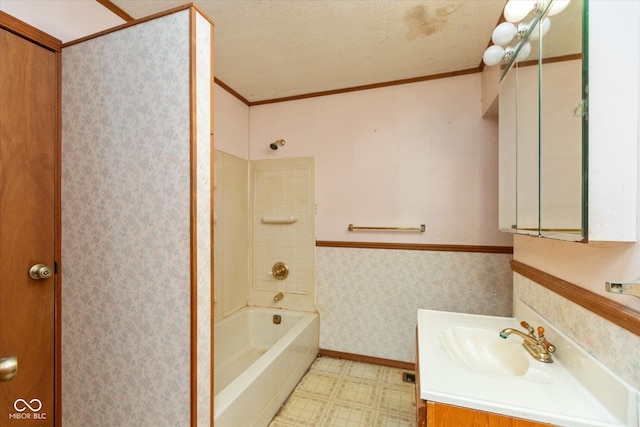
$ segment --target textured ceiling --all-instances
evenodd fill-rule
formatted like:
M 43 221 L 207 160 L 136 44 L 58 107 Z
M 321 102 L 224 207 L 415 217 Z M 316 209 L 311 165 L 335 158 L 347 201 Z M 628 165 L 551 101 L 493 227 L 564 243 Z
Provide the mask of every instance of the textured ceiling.
M 434 75 L 478 68 L 492 31 L 501 15 L 506 0 L 429 1 L 389 0 L 279 0 L 259 1 L 196 0 L 197 6 L 215 22 L 215 76 L 250 102 L 259 101 Z M 141 18 L 185 3 L 180 0 L 111 0 L 114 4 L 135 18 Z
M 468 70 L 477 70 L 492 32 L 500 17 L 506 0 L 469 0 L 463 1 L 415 0 L 196 0 L 195 4 L 215 23 L 215 77 L 249 101 L 254 102 L 423 77 Z M 94 0 L 0 0 L 0 8 L 66 42 L 98 32 L 125 22 Z M 113 4 L 134 18 L 141 18 L 184 4 L 189 0 L 110 0 Z

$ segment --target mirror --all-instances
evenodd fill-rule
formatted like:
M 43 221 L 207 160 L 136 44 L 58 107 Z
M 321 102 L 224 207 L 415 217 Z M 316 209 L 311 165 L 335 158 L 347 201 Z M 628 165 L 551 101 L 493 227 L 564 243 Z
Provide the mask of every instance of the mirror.
M 548 8 L 544 8 L 531 23 L 534 27 L 524 39 L 531 44 L 531 53 L 525 58 L 511 61 L 502 73 L 500 90 L 500 231 L 534 235 L 572 241 L 581 241 L 587 238 L 586 179 L 586 120 L 584 116 L 586 95 L 587 60 L 583 61 L 583 21 L 585 1 L 572 0 L 563 12 L 548 17 Z M 550 25 L 546 34 L 544 29 L 549 21 Z

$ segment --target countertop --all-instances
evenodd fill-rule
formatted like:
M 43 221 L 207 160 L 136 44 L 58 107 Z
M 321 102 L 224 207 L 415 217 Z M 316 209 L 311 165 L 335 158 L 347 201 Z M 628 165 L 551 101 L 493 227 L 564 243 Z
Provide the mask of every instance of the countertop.
M 420 381 L 420 395 L 422 399 L 556 425 L 575 427 L 590 426 L 638 426 L 638 413 L 637 392 L 591 356 L 533 312 L 525 319 L 465 314 L 428 310 L 418 310 L 418 330 Z M 497 340 L 501 330 L 508 327 L 524 331 L 519 322 L 526 319 L 533 327 L 542 326 L 546 329 L 545 337 L 557 347 L 553 363 L 543 363 L 534 359 L 519 345 L 529 360 L 528 370 L 522 375 L 507 375 L 479 372 L 456 361 L 441 345 L 441 333 L 447 329 L 456 326 L 494 330 Z M 518 344 L 522 343 L 522 338 L 512 335 L 508 339 Z

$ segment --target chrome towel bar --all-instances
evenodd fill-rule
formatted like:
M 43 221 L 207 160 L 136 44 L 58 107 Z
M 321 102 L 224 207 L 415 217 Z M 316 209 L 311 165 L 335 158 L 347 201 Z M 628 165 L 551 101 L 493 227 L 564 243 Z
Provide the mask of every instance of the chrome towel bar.
M 364 231 L 368 230 L 373 231 L 414 231 L 425 232 L 425 224 L 422 224 L 418 227 L 372 227 L 354 226 L 353 224 L 349 224 L 348 229 L 350 231 Z

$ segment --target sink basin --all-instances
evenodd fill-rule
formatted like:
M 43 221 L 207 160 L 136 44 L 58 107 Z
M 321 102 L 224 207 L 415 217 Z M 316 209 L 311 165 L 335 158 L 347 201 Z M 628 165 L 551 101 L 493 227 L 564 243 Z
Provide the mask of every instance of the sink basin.
M 529 368 L 529 356 L 518 342 L 503 339 L 499 337 L 499 331 L 490 329 L 464 326 L 454 326 L 442 330 L 438 337 L 438 347 L 453 361 L 475 372 L 485 374 L 507 376 L 522 376 L 526 374 Z
M 518 317 L 503 317 L 438 311 L 422 309 L 418 310 L 418 345 L 419 395 L 422 400 L 536 421 L 548 425 L 579 427 L 640 427 L 638 391 L 626 383 L 536 312 L 520 300 L 516 300 L 514 310 Z M 553 363 L 542 363 L 534 359 L 522 346 L 522 337 L 511 336 L 507 339 L 499 338 L 499 332 L 505 328 L 518 329 L 520 320 L 545 327 L 547 337 L 557 348 Z

